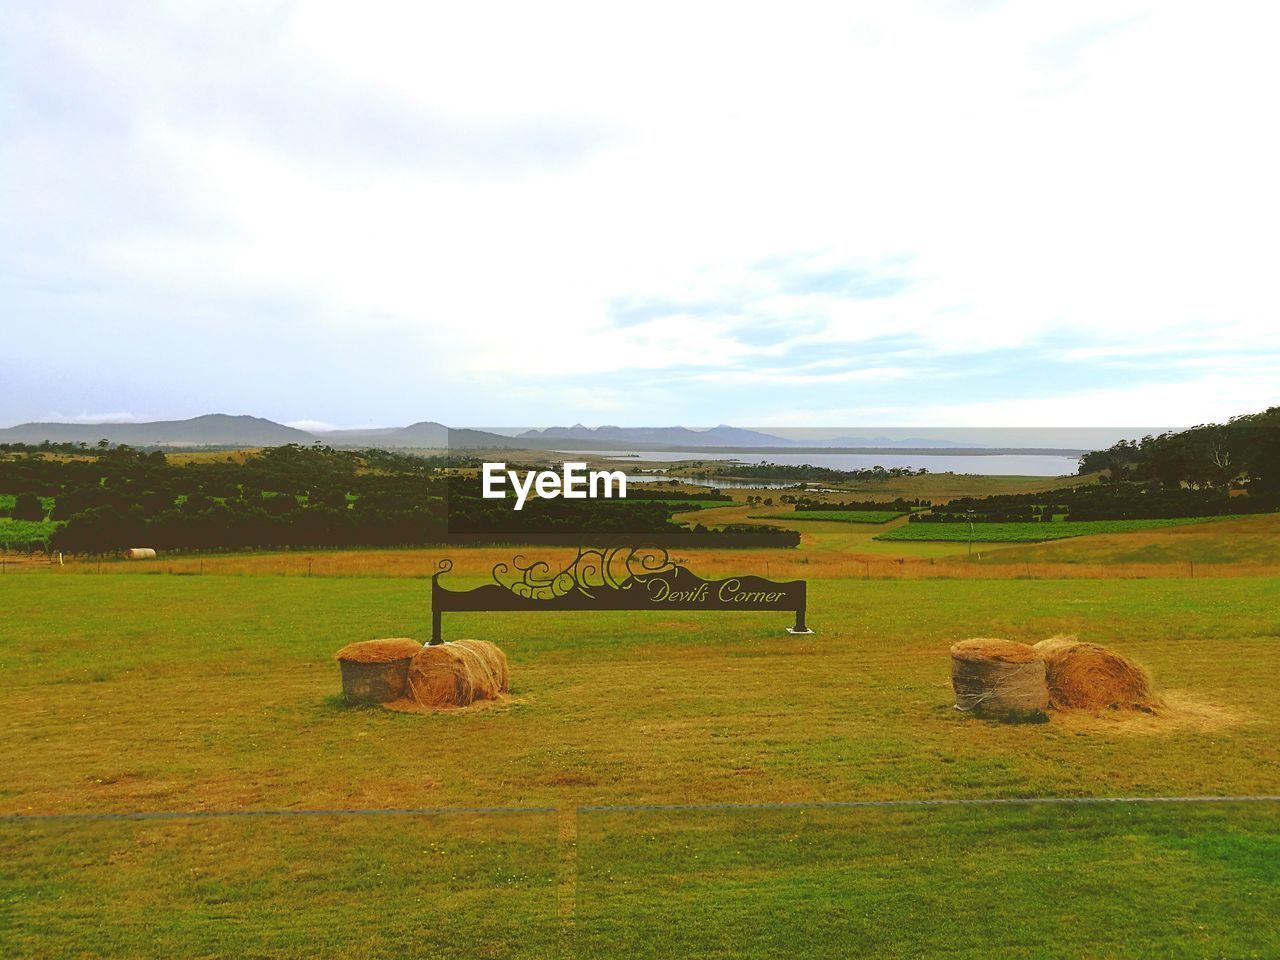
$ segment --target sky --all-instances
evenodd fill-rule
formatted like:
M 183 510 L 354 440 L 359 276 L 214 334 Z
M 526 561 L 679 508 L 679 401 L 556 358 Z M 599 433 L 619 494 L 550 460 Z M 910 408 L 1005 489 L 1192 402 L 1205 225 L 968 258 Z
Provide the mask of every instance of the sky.
M 0 63 L 0 426 L 31 420 L 168 419 L 213 412 L 248 413 L 298 425 L 492 424 L 1006 426 L 1189 425 L 1280 404 L 1279 137 L 1274 117 L 1280 62 L 1272 49 L 1280 15 L 1269 3 L 1005 3 L 286 4 L 255 3 L 6 4 Z

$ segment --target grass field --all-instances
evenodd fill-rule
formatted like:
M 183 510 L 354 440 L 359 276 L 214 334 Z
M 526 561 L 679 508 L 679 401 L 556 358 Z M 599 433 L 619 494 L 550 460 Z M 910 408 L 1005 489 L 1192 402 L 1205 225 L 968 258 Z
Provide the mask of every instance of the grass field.
M 1076 581 L 868 581 L 816 577 L 810 583 L 812 637 L 786 637 L 784 616 L 756 614 L 447 614 L 446 637 L 484 636 L 501 642 L 511 659 L 516 701 L 505 707 L 421 716 L 342 706 L 332 652 L 351 639 L 426 633 L 426 584 L 415 579 L 120 575 L 1 577 L 4 761 L 0 814 L 511 806 L 549 808 L 547 814 L 0 822 L 0 893 L 16 956 L 549 956 L 775 956 L 798 949 L 810 956 L 1275 956 L 1277 808 L 1264 806 L 741 810 L 589 810 L 592 805 L 978 798 L 1274 794 L 1280 791 L 1280 712 L 1272 690 L 1280 668 L 1279 579 Z M 1046 725 L 1005 725 L 966 718 L 952 709 L 946 646 L 979 633 L 1033 640 L 1062 630 L 1112 645 L 1149 666 L 1172 706 L 1160 716 L 1057 715 Z
M 1144 958 L 1271 957 L 1280 949 L 1274 918 L 1280 909 L 1276 862 L 1280 855 L 1280 804 L 1167 808 L 1015 807 L 1006 809 L 713 811 L 684 816 L 668 812 L 596 814 L 579 822 L 577 913 L 581 957 L 728 957 L 1025 958 L 1068 957 Z
M 889 541 L 928 541 L 998 543 L 1039 542 L 1102 534 L 1122 534 L 1207 522 L 1223 518 L 1201 517 L 1195 518 L 1036 522 L 1015 522 L 935 523 L 919 522 L 902 525 L 879 535 L 877 539 Z
M 565 819 L 554 814 L 334 817 L 0 824 L 0 837 L 13 851 L 3 869 L 10 956 L 57 956 L 56 944 L 79 956 L 445 958 L 504 957 L 953 957 L 962 959 L 1067 957 L 1149 958 L 1273 957 L 1280 943 L 1273 920 L 1280 906 L 1275 864 L 1280 852 L 1278 804 L 893 809 L 579 811 L 569 822 L 573 839 L 563 840 Z
M 906 515 L 902 512 L 865 510 L 817 510 L 813 511 L 793 511 L 785 513 L 762 515 L 753 515 L 751 519 L 766 519 L 796 521 L 831 521 L 836 522 L 882 524 Z
M 1280 562 L 1280 513 L 1224 518 L 1211 523 L 1092 536 L 1085 538 L 992 551 L 988 555 L 993 562 L 1046 562 L 1096 565 L 1114 568 L 1127 564 L 1169 564 L 1193 562 L 1204 564 L 1271 564 Z

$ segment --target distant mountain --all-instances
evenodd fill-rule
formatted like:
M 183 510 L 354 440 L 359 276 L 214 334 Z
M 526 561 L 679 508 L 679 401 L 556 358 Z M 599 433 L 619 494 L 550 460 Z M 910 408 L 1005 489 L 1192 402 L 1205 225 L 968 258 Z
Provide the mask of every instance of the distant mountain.
M 679 426 L 661 427 L 575 426 L 528 430 L 513 437 L 481 430 L 451 428 L 434 421 L 419 421 L 409 426 L 309 432 L 257 417 L 213 414 L 183 420 L 136 423 L 27 423 L 0 430 L 0 442 L 39 443 L 43 441 L 95 444 L 101 439 L 142 447 L 262 447 L 294 443 L 309 446 L 318 441 L 334 447 L 433 450 L 536 450 L 631 451 L 664 450 L 692 453 L 713 449 L 728 452 L 818 453 L 835 448 L 890 452 L 946 449 L 950 451 L 981 450 L 981 446 L 940 439 L 841 436 L 822 440 L 797 440 L 722 424 L 704 431 Z
M 317 438 L 335 447 L 379 447 L 429 449 L 469 449 L 498 448 L 513 449 L 528 448 L 529 444 L 513 438 L 478 430 L 449 428 L 435 421 L 421 421 L 402 428 L 383 428 L 363 430 L 341 430 L 315 434 Z
M 677 446 L 681 447 L 700 446 L 714 447 L 725 446 L 741 447 L 748 446 L 794 446 L 795 441 L 754 431 L 722 425 L 706 430 L 694 430 L 680 426 L 647 428 L 643 427 L 628 428 L 608 425 L 592 429 L 576 423 L 573 427 L 552 427 L 541 430 L 528 430 L 518 435 L 518 439 L 534 442 L 541 446 L 547 441 L 558 440 L 585 441 L 597 447 L 603 444 Z
M 102 439 L 135 446 L 261 446 L 300 443 L 310 445 L 316 438 L 312 434 L 258 417 L 210 414 L 186 420 L 133 423 L 27 423 L 0 430 L 0 442 L 40 443 L 44 441 L 95 444 Z

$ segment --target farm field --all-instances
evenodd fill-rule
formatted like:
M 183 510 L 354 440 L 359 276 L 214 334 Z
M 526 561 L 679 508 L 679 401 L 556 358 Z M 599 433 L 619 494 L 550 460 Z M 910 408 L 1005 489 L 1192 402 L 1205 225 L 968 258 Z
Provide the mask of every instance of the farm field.
M 1049 562 L 1117 566 L 1125 564 L 1144 563 L 1260 564 L 1280 562 L 1280 513 L 1223 518 L 1214 522 L 1092 536 L 1042 544 L 1013 547 L 989 552 L 986 557 L 993 563 Z
M 1036 522 L 976 522 L 972 524 L 957 522 L 936 523 L 922 522 L 905 524 L 878 535 L 877 539 L 895 541 L 930 541 L 1000 543 L 1021 542 L 1037 542 L 1103 534 L 1127 533 L 1215 521 L 1224 518 L 1212 517 L 1188 518 Z
M 822 484 L 836 491 L 824 495 L 836 500 L 857 494 L 860 499 L 893 500 L 900 497 L 908 499 L 924 499 L 941 502 L 959 497 L 1038 493 L 1069 487 L 1091 485 L 1099 483 L 1100 473 L 1056 477 L 939 473 L 929 473 L 871 481 L 851 481 Z M 688 480 L 706 472 L 704 468 L 686 468 L 677 472 L 690 475 L 676 478 Z M 748 493 L 754 491 L 726 490 L 730 494 Z
M 428 617 L 425 583 L 414 579 L 253 576 L 151 576 L 121 571 L 118 575 L 0 577 L 6 780 L 0 790 L 0 814 L 535 807 L 546 814 L 413 817 L 0 821 L 6 864 L 0 882 L 22 956 L 139 954 L 156 934 L 178 957 L 216 954 L 402 956 L 412 941 L 434 956 L 546 956 L 552 941 L 579 956 L 662 955 L 663 936 L 675 936 L 685 956 L 773 955 L 793 941 L 815 956 L 846 955 L 850 943 L 878 956 L 918 956 L 922 945 L 950 943 L 955 956 L 990 956 L 990 917 L 955 900 L 976 882 L 1006 908 L 1002 956 L 1128 956 L 1273 955 L 1277 837 L 1274 807 L 997 807 L 696 811 L 587 809 L 624 804 L 1280 794 L 1280 716 L 1271 687 L 1280 670 L 1279 580 L 897 581 L 814 578 L 810 585 L 811 637 L 786 637 L 783 616 L 756 614 L 447 614 L 445 637 L 480 636 L 501 642 L 511 660 L 516 701 L 504 707 L 420 716 L 342 706 L 333 651 L 354 638 L 425 634 Z M 952 710 L 946 647 L 957 638 L 982 634 L 1034 640 L 1063 630 L 1116 647 L 1148 666 L 1172 707 L 1164 716 L 1058 715 L 1044 725 L 987 724 Z M 1104 929 L 1043 912 L 1063 895 L 1088 906 L 1119 895 Z M 410 918 L 387 935 L 388 912 Z
M 798 548 L 779 551 L 695 548 L 680 553 L 702 572 L 722 576 L 745 572 L 783 578 L 836 577 L 862 578 L 1106 578 L 1280 575 L 1280 515 L 1265 514 L 1115 534 L 1102 534 L 1036 544 L 974 543 L 971 557 L 968 542 L 886 541 L 875 539 L 879 533 L 907 524 L 900 518 L 883 526 L 821 521 L 794 524 L 802 536 Z M 56 574 L 232 574 L 299 577 L 421 577 L 446 555 L 457 560 L 459 573 L 484 574 L 512 555 L 509 547 L 475 547 L 462 550 L 443 548 L 292 550 L 167 555 L 142 566 L 117 559 L 67 558 L 65 566 L 10 553 L 5 559 L 7 569 Z M 786 521 L 751 519 L 752 507 L 742 503 L 676 516 L 685 523 L 760 523 L 784 526 Z M 547 549 L 548 559 L 568 559 L 573 551 Z
M 906 515 L 902 512 L 870 510 L 816 510 L 812 511 L 793 511 L 785 513 L 758 515 L 752 515 L 751 519 L 765 519 L 793 521 L 826 521 L 854 523 L 884 524 Z

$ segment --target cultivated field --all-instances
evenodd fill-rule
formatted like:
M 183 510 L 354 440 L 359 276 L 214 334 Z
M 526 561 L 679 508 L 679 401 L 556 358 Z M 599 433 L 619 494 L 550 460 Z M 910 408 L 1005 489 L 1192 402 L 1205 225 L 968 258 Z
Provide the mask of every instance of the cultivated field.
M 906 514 L 884 510 L 813 510 L 811 511 L 792 511 L 788 513 L 753 516 L 753 519 L 796 521 L 831 521 L 853 523 L 867 523 L 878 524 L 887 523 Z
M 1218 517 L 1111 520 L 1040 522 L 974 522 L 970 530 L 970 524 L 959 522 L 933 523 L 911 523 L 899 526 L 878 536 L 879 540 L 906 541 L 929 541 L 997 543 L 1038 542 L 1104 534 L 1129 533 L 1213 521 Z

